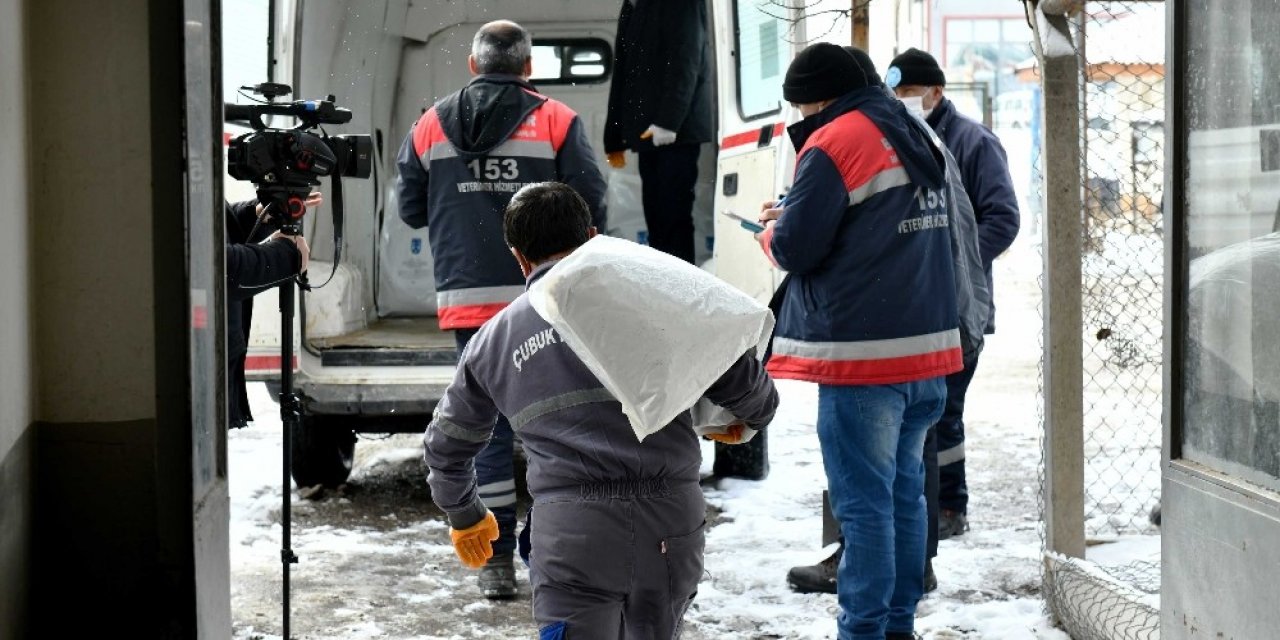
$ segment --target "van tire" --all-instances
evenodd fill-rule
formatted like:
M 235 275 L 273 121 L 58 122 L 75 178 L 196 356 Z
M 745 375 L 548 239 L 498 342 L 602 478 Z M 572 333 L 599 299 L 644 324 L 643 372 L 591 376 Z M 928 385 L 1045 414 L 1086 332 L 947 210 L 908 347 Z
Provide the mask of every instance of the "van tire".
M 753 480 L 764 480 L 769 474 L 768 449 L 768 430 L 759 433 L 749 442 L 738 445 L 730 445 L 715 443 L 715 451 L 713 467 L 713 474 L 718 477 L 732 477 Z
M 346 482 L 351 472 L 356 438 L 351 430 L 342 426 L 337 420 L 328 417 L 304 415 L 291 429 L 291 475 L 299 488 L 321 485 L 328 487 L 335 487 Z

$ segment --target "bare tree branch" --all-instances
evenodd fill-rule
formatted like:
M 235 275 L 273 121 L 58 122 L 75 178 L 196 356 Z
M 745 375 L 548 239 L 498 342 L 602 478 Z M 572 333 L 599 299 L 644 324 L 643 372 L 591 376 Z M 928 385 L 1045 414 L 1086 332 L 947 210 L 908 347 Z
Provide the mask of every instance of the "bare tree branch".
M 868 8 L 872 0 L 853 0 L 848 8 L 836 9 L 826 9 L 813 13 L 807 13 L 810 8 L 823 4 L 824 0 L 767 0 L 767 4 L 789 11 L 805 11 L 805 16 L 812 16 L 833 13 L 838 13 L 845 17 L 851 16 L 852 12 L 864 10 Z
M 789 35 L 793 36 L 800 21 L 818 19 L 828 15 L 831 19 L 825 30 L 819 34 L 807 34 L 807 41 L 821 40 L 835 31 L 841 20 L 850 20 L 855 12 L 865 11 L 873 0 L 846 0 L 850 3 L 845 8 L 817 8 L 822 5 L 839 1 L 837 0 L 764 0 L 755 8 L 763 14 L 769 17 L 789 24 Z M 790 38 L 783 38 L 790 43 L 796 43 Z M 793 17 L 796 12 L 800 12 L 800 17 Z

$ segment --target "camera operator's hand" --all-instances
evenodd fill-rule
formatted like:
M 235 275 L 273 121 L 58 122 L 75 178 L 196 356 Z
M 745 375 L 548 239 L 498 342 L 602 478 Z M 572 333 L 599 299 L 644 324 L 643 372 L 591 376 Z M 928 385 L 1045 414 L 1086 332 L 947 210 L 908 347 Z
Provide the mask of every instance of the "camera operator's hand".
M 307 273 L 309 262 L 309 247 L 304 237 L 300 235 L 286 235 L 280 232 L 275 232 L 268 240 L 284 239 L 294 243 L 301 256 L 300 273 Z M 320 196 L 317 193 L 312 196 Z
M 308 209 L 313 209 L 323 204 L 324 200 L 322 192 L 316 191 L 311 191 L 304 202 L 304 206 Z M 255 208 L 256 216 L 261 219 L 265 210 L 264 204 L 258 203 Z

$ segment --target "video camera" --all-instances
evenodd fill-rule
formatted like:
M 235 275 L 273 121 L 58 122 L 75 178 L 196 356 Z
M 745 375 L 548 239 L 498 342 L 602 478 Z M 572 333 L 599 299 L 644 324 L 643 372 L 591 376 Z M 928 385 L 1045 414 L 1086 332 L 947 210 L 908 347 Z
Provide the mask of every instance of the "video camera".
M 228 149 L 228 174 L 238 180 L 250 181 L 255 185 L 259 202 L 263 204 L 267 223 L 275 227 L 293 227 L 305 214 L 304 200 L 323 176 L 366 178 L 370 177 L 373 145 L 370 135 L 348 135 L 330 136 L 321 129 L 321 135 L 309 132 L 326 124 L 345 124 L 351 120 L 352 112 L 334 105 L 335 97 L 331 95 L 324 100 L 302 100 L 275 104 L 274 99 L 291 93 L 291 86 L 275 83 L 265 83 L 245 88 L 265 97 L 268 102 L 246 105 L 224 104 L 224 119 L 228 122 L 247 122 L 254 130 L 231 139 Z M 262 119 L 263 115 L 281 115 L 296 118 L 299 124 L 291 129 L 268 128 Z

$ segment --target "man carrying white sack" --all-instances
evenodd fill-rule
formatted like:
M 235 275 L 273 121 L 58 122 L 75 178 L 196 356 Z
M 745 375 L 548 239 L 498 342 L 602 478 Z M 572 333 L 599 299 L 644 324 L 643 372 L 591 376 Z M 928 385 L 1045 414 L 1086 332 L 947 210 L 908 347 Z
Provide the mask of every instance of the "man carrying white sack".
M 696 592 L 702 569 L 705 505 L 699 485 L 700 447 L 687 410 L 642 439 L 621 404 L 556 329 L 534 309 L 528 291 L 481 328 L 462 356 L 455 379 L 441 401 L 423 438 L 433 499 L 448 514 L 456 553 L 470 568 L 484 565 L 497 535 L 496 522 L 477 497 L 473 460 L 488 439 L 497 413 L 505 414 L 521 439 L 528 462 L 527 484 L 533 499 L 529 555 L 534 615 L 542 639 L 678 638 L 681 618 Z M 586 204 L 571 188 L 557 182 L 526 186 L 513 197 L 504 217 L 504 235 L 531 287 L 595 235 Z M 701 395 L 729 412 L 746 429 L 761 430 L 774 416 L 779 398 L 771 380 L 750 352 L 740 352 Z M 614 289 L 619 300 L 647 296 L 644 286 L 622 281 Z M 699 300 L 689 299 L 689 317 L 671 319 L 670 336 L 678 341 L 679 325 L 698 315 Z M 618 334 L 618 350 L 634 349 L 634 335 Z M 740 427 L 716 438 L 735 441 L 744 429 Z

